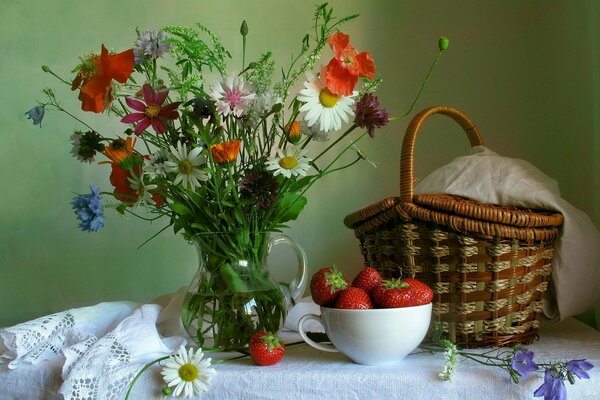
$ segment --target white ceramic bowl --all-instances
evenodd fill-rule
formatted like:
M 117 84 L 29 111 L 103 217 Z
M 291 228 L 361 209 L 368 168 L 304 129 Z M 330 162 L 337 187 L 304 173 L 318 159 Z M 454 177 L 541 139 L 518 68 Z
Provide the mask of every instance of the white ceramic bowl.
M 340 309 L 321 307 L 321 317 L 310 313 L 301 318 L 298 324 L 298 330 L 304 340 L 314 348 L 325 351 L 341 351 L 356 363 L 366 365 L 392 365 L 400 363 L 404 357 L 414 350 L 425 337 L 430 323 L 432 303 L 420 306 L 400 308 L 361 310 Z M 317 343 L 308 338 L 303 328 L 304 322 L 310 319 L 316 320 L 322 324 L 333 345 Z

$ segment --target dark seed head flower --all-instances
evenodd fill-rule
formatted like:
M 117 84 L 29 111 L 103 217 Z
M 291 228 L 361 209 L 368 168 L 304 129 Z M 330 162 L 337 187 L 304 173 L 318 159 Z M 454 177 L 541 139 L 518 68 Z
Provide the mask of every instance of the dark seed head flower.
M 243 198 L 247 198 L 254 199 L 256 205 L 262 209 L 266 209 L 270 207 L 276 197 L 279 185 L 273 175 L 265 171 L 258 171 L 254 170 L 246 173 L 242 180 L 240 187 L 240 193 Z
M 96 153 L 104 151 L 105 147 L 101 142 L 102 138 L 99 134 L 93 131 L 88 131 L 84 133 L 80 131 L 75 131 L 71 137 L 72 147 L 71 153 L 79 160 L 83 162 L 93 163 Z
M 375 130 L 384 127 L 388 122 L 388 118 L 389 114 L 386 110 L 381 108 L 377 97 L 370 93 L 365 93 L 356 104 L 356 113 L 354 122 L 356 126 L 367 129 L 368 133 L 371 138 L 374 138 L 375 134 Z
M 28 119 L 31 119 L 34 125 L 40 125 L 40 127 L 45 114 L 45 108 L 42 106 L 35 106 L 30 110 L 25 113 Z
M 94 232 L 103 227 L 104 225 L 104 220 L 103 207 L 98 187 L 90 186 L 91 192 L 90 194 L 79 195 L 73 198 L 71 204 L 79 221 L 80 221 L 79 226 L 83 231 Z
M 197 119 L 200 120 L 207 118 L 213 117 L 216 111 L 216 107 L 215 102 L 208 98 L 197 98 L 190 101 L 185 104 L 187 106 L 192 104 L 192 110 L 191 115 Z

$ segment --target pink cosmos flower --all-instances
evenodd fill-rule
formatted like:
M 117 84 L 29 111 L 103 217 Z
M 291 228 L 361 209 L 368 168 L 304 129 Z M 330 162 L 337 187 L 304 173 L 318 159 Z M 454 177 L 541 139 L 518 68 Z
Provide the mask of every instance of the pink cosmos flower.
M 127 105 L 134 110 L 139 111 L 127 115 L 122 118 L 120 122 L 127 123 L 137 123 L 134 131 L 136 135 L 140 135 L 151 125 L 154 130 L 157 134 L 162 134 L 167 130 L 164 121 L 177 119 L 180 115 L 175 110 L 180 104 L 180 102 L 174 102 L 162 107 L 162 105 L 168 95 L 168 91 L 164 90 L 164 86 L 159 87 L 158 93 L 147 83 L 142 86 L 142 93 L 145 103 L 135 99 L 130 98 L 126 98 Z
M 255 100 L 256 96 L 252 85 L 241 76 L 224 77 L 221 81 L 215 83 L 211 92 L 211 96 L 216 103 L 217 111 L 225 117 L 231 114 L 239 118 L 243 113 L 251 104 Z

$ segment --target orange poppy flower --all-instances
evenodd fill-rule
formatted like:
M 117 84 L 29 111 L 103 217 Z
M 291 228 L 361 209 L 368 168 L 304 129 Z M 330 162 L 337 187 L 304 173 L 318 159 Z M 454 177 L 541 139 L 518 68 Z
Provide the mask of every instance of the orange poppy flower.
M 80 65 L 78 74 L 72 83 L 72 90 L 76 90 L 81 85 L 80 93 L 78 98 L 82 101 L 82 110 L 87 111 L 92 111 L 98 113 L 104 111 L 106 107 L 112 100 L 112 79 L 120 83 L 125 83 L 132 73 L 134 66 L 134 50 L 130 49 L 120 53 L 110 55 L 107 50 L 102 44 L 101 55 L 92 57 Z
M 125 138 L 127 139 L 116 138 L 109 146 L 108 145 L 102 153 L 113 162 L 118 164 L 122 162 L 128 157 L 134 154 L 133 148 L 135 145 L 136 140 L 130 137 Z M 102 163 L 107 163 L 109 162 L 100 162 Z
M 359 53 L 349 42 L 349 35 L 345 34 L 341 32 L 337 32 L 328 38 L 329 44 L 334 53 L 334 57 L 329 63 L 326 69 L 325 84 L 328 89 L 334 94 L 347 96 L 352 94 L 359 77 L 364 77 L 372 80 L 376 70 L 375 64 L 369 52 L 363 52 Z
M 239 153 L 240 147 L 240 141 L 236 140 L 232 140 L 234 141 L 229 141 L 218 144 L 211 145 L 211 151 L 213 158 L 216 163 L 222 164 L 232 162 L 236 160 Z

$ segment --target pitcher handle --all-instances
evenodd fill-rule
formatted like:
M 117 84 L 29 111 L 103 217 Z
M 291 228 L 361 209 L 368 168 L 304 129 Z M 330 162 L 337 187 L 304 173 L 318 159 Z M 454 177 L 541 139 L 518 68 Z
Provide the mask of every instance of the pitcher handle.
M 294 251 L 297 257 L 298 265 L 298 272 L 296 276 L 289 284 L 279 282 L 280 286 L 288 299 L 291 306 L 295 305 L 301 298 L 307 286 L 307 261 L 306 254 L 299 244 L 284 234 L 278 233 L 273 233 L 271 237 L 272 246 L 283 244 L 289 245 Z

